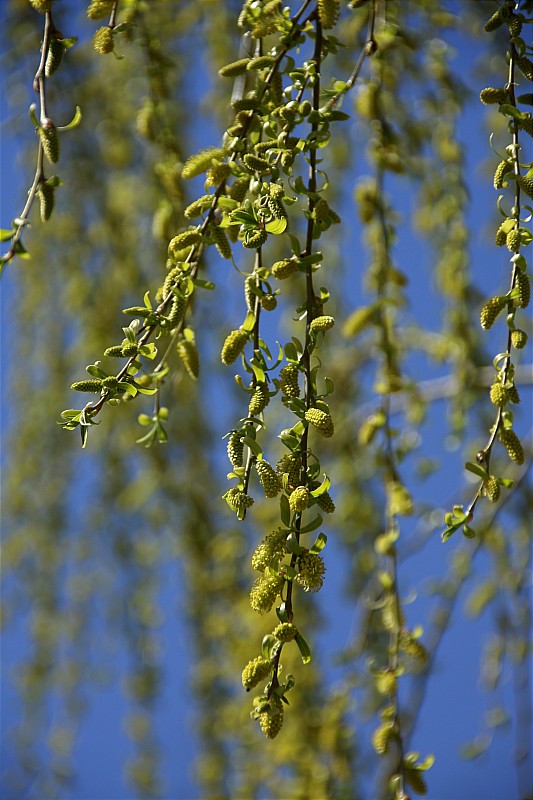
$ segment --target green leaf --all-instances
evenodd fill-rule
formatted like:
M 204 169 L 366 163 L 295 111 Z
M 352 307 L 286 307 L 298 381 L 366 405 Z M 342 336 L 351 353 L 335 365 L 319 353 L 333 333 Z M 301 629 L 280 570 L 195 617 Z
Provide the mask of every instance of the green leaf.
M 284 351 L 287 361 L 294 362 L 298 362 L 298 354 L 295 346 L 293 342 L 287 342 L 284 348 Z
M 272 649 L 277 642 L 277 639 L 271 634 L 267 634 L 269 635 L 265 635 L 262 641 L 262 655 L 266 660 L 270 660 Z
M 327 536 L 322 531 L 318 536 L 314 543 L 309 552 L 315 554 L 319 554 L 324 548 L 327 542 Z
M 299 631 L 295 638 L 296 643 L 300 651 L 303 663 L 306 664 L 310 663 L 312 657 L 310 648 L 307 642 Z
M 246 435 L 242 440 L 245 446 L 247 446 L 250 450 L 256 457 L 258 460 L 262 460 L 262 450 L 258 442 L 250 437 Z
M 265 228 L 268 233 L 275 235 L 279 235 L 283 233 L 286 229 L 287 225 L 287 219 L 284 217 L 277 219 L 273 220 L 265 224 Z
M 142 426 L 147 426 L 152 424 L 154 420 L 153 421 L 153 417 L 151 417 L 146 414 L 143 413 L 138 415 L 138 423 Z
M 514 481 L 513 479 L 503 478 L 498 478 L 498 483 L 506 488 L 510 488 L 514 485 Z
M 476 538 L 476 531 L 467 524 L 463 524 L 463 535 L 467 538 L 472 539 Z
M 484 480 L 488 477 L 487 471 L 480 465 L 474 462 L 466 462 L 464 466 L 466 470 L 467 470 Z
M 148 395 L 153 395 L 159 390 L 156 388 L 147 388 L 142 386 L 135 382 L 134 381 L 133 387 L 135 390 L 141 394 Z
M 295 532 L 294 531 L 289 534 L 287 539 L 287 543 L 286 545 L 289 552 L 297 555 L 303 552 L 303 548 L 301 547 L 299 543 Z
M 441 538 L 443 543 L 447 541 L 452 535 L 456 533 L 456 532 L 460 526 L 461 525 L 450 525 L 446 530 L 441 533 Z
M 324 474 L 324 479 L 321 485 L 312 491 L 311 492 L 312 497 L 316 498 L 324 494 L 330 488 L 331 482 L 328 476 Z
M 312 521 L 305 526 L 300 529 L 300 533 L 302 534 L 311 532 L 317 529 L 323 523 L 323 518 L 319 513 Z
M 216 288 L 215 284 L 212 281 L 196 278 L 192 280 L 196 287 L 202 288 L 210 291 Z
M 246 332 L 251 333 L 254 329 L 256 318 L 253 312 L 249 311 L 244 321 L 240 328 Z
M 15 235 L 16 231 L 15 229 L 0 229 L 0 241 L 7 241 L 9 240 Z
M 283 494 L 280 499 L 280 513 L 281 519 L 283 523 L 286 527 L 289 527 L 291 523 L 291 515 L 289 503 L 287 496 Z

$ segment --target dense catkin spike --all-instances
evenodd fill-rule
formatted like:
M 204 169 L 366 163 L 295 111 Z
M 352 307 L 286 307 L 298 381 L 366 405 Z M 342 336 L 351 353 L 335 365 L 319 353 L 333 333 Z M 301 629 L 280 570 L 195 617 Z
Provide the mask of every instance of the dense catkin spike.
M 530 59 L 525 56 L 521 56 L 516 59 L 517 65 L 523 74 L 529 81 L 533 81 L 533 63 Z
M 242 673 L 242 683 L 244 688 L 249 691 L 259 683 L 266 679 L 270 673 L 271 668 L 269 662 L 261 656 L 259 656 L 246 665 Z
M 249 404 L 249 416 L 258 416 L 266 407 L 270 401 L 270 395 L 266 383 L 260 382 L 255 388 Z
M 222 148 L 212 147 L 208 147 L 189 157 L 184 164 L 182 171 L 182 177 L 185 179 L 190 179 L 203 173 L 212 166 L 214 161 L 221 161 L 225 156 L 225 152 Z
M 298 384 L 299 371 L 297 366 L 294 364 L 288 364 L 280 370 L 280 386 L 283 394 L 290 398 L 295 398 L 300 396 L 300 388 Z
M 270 165 L 269 161 L 263 158 L 256 156 L 252 154 L 244 154 L 243 160 L 247 167 L 252 170 L 256 171 L 260 173 L 265 173 L 270 171 Z
M 484 487 L 486 494 L 490 501 L 494 503 L 497 502 L 500 496 L 500 486 L 498 480 L 490 474 L 484 483 Z
M 273 636 L 280 641 L 286 643 L 294 640 L 298 632 L 297 628 L 294 624 L 286 622 L 287 623 L 281 623 L 275 628 L 273 632 Z
M 168 251 L 170 256 L 174 255 L 179 251 L 190 246 L 198 244 L 201 240 L 201 235 L 198 229 L 185 231 L 172 238 L 168 246 Z
M 297 262 L 293 259 L 284 259 L 274 263 L 271 269 L 272 274 L 276 279 L 281 280 L 287 279 L 289 277 L 297 270 Z
M 210 206 L 213 200 L 213 195 L 206 194 L 191 203 L 184 211 L 184 216 L 189 219 L 201 216 Z
M 100 19 L 111 14 L 113 4 L 113 0 L 92 0 L 87 9 L 87 17 L 92 20 Z
M 499 227 L 496 233 L 495 238 L 495 244 L 498 246 L 502 246 L 506 244 L 507 238 L 507 232 L 505 223 L 502 223 Z
M 250 602 L 251 608 L 261 614 L 269 612 L 281 590 L 284 581 L 281 576 L 266 574 L 260 576 L 255 580 L 250 592 Z
M 326 513 L 333 513 L 335 510 L 335 506 L 334 502 L 329 493 L 327 491 L 320 495 L 317 499 L 317 503 L 320 508 Z
M 257 280 L 255 275 L 250 275 L 245 279 L 244 286 L 244 293 L 246 305 L 250 312 L 254 312 L 255 304 L 255 298 L 256 296 L 253 290 L 257 285 Z
M 525 331 L 518 329 L 514 329 L 511 334 L 511 338 L 512 346 L 517 349 L 522 349 L 526 346 L 528 339 L 527 333 Z
M 480 323 L 482 328 L 486 330 L 490 329 L 501 312 L 503 308 L 507 305 L 507 298 L 504 296 L 495 296 L 488 301 L 482 308 L 480 316 Z
M 270 99 L 278 106 L 282 101 L 283 86 L 282 81 L 282 76 L 277 70 L 274 74 L 270 83 L 269 90 Z
M 138 354 L 139 348 L 138 344 L 134 342 L 128 342 L 121 347 L 122 352 L 122 356 L 129 358 L 136 356 Z
M 422 643 L 409 631 L 405 629 L 402 629 L 399 638 L 399 646 L 404 652 L 412 658 L 422 663 L 426 662 L 428 658 L 428 652 Z
M 250 62 L 250 58 L 243 58 L 233 62 L 232 62 L 222 67 L 218 70 L 219 77 L 225 77 L 232 78 L 245 73 Z
M 285 555 L 287 538 L 288 531 L 281 527 L 267 535 L 257 547 L 253 554 L 251 562 L 253 569 L 259 572 L 264 572 L 269 565 L 274 556 L 281 556 Z
M 56 126 L 51 119 L 47 118 L 37 130 L 45 155 L 51 163 L 56 163 L 59 158 L 59 138 Z
M 241 111 L 256 111 L 260 109 L 261 105 L 259 101 L 255 98 L 243 98 L 232 101 L 231 105 L 234 110 L 238 112 Z
M 486 105 L 498 103 L 499 104 L 504 103 L 508 97 L 508 91 L 504 88 L 499 88 L 487 87 L 480 92 L 480 99 L 482 103 Z
M 514 384 L 509 387 L 509 401 L 514 404 L 518 404 L 521 402 L 519 394 L 517 388 L 515 384 Z
M 241 329 L 238 329 L 233 331 L 227 336 L 222 349 L 221 356 L 222 363 L 229 365 L 234 362 L 242 351 L 248 339 L 248 333 L 247 333 Z
M 76 382 L 71 385 L 71 389 L 78 391 L 84 392 L 88 392 L 99 393 L 102 388 L 102 379 L 87 379 L 80 381 Z
M 178 267 L 174 267 L 168 272 L 162 287 L 162 296 L 165 297 L 174 289 L 177 287 L 178 282 L 182 275 L 182 270 Z
M 375 751 L 380 755 L 385 754 L 388 750 L 390 741 L 394 734 L 394 724 L 390 721 L 385 721 L 374 732 L 372 739 L 372 743 Z
M 236 512 L 239 513 L 250 507 L 254 504 L 254 500 L 252 497 L 241 491 L 236 486 L 227 491 L 223 497 L 231 508 Z
M 93 39 L 93 47 L 96 52 L 100 54 L 108 54 L 112 52 L 114 48 L 114 43 L 113 30 L 107 26 L 103 26 L 95 32 Z
M 518 251 L 521 244 L 521 238 L 520 231 L 515 228 L 507 233 L 506 240 L 506 244 L 509 251 L 514 253 Z
M 514 302 L 520 308 L 525 308 L 529 305 L 531 294 L 530 280 L 528 274 L 521 272 L 517 272 L 515 280 L 514 291 L 515 289 L 518 295 Z
M 499 430 L 499 439 L 506 449 L 511 460 L 521 466 L 524 462 L 524 452 L 523 447 L 516 433 L 510 428 Z
M 314 408 L 310 408 L 305 413 L 305 419 L 316 428 L 319 433 L 326 438 L 330 438 L 334 433 L 334 425 L 330 415 L 320 409 Z
M 243 246 L 250 249 L 258 249 L 266 242 L 268 237 L 268 233 L 263 229 L 257 229 L 246 234 L 243 240 Z
M 119 384 L 119 382 L 116 376 L 108 376 L 102 380 L 102 388 L 107 389 L 113 391 L 117 391 Z
M 323 559 L 320 555 L 306 551 L 298 557 L 298 572 L 296 580 L 305 592 L 317 592 L 323 587 L 323 577 L 326 569 Z
M 104 356 L 119 358 L 123 358 L 122 345 L 116 345 L 108 348 L 104 351 Z
M 493 184 L 495 189 L 501 189 L 504 185 L 505 181 L 505 177 L 507 173 L 512 172 L 512 166 L 507 160 L 502 160 L 496 168 L 493 180 Z
M 51 11 L 51 4 L 52 0 L 28 0 L 34 9 L 41 13 L 45 13 Z
M 516 177 L 517 182 L 520 187 L 529 197 L 533 199 L 533 178 L 527 178 L 520 175 Z
M 188 339 L 185 339 L 177 343 L 177 352 L 189 376 L 194 380 L 198 379 L 199 371 L 199 356 L 197 348 L 194 342 Z
M 231 246 L 224 229 L 218 225 L 214 225 L 210 228 L 210 232 L 214 240 L 217 249 L 222 258 L 229 260 L 231 260 L 232 254 Z
M 55 73 L 61 64 L 63 56 L 65 52 L 65 45 L 58 39 L 52 36 L 50 42 L 45 67 L 45 74 L 48 78 Z
M 490 392 L 490 396 L 491 402 L 495 405 L 499 407 L 504 407 L 508 403 L 510 399 L 509 395 L 509 391 L 504 385 L 497 381 L 491 386 Z
M 244 447 L 242 439 L 243 434 L 239 431 L 234 431 L 229 438 L 227 446 L 228 459 L 234 468 L 243 467 Z
M 170 311 L 167 316 L 169 328 L 176 328 L 182 321 L 185 315 L 187 308 L 187 300 L 181 295 L 176 295 L 172 301 L 170 308 Z
M 330 316 L 325 315 L 321 315 L 312 320 L 310 325 L 310 329 L 314 332 L 325 332 L 333 327 L 335 323 L 334 318 Z
M 39 186 L 38 192 L 40 204 L 40 215 L 43 222 L 47 221 L 50 217 L 53 211 L 54 205 L 54 188 L 50 185 L 46 183 L 41 183 Z
M 229 196 L 238 202 L 242 202 L 245 198 L 248 190 L 250 181 L 250 177 L 247 175 L 237 179 L 232 185 L 229 190 Z
M 303 511 L 308 507 L 309 501 L 309 490 L 303 486 L 297 486 L 291 494 L 289 498 L 289 503 L 290 509 L 294 512 L 299 513 Z
M 491 32 L 495 30 L 503 24 L 502 16 L 499 9 L 494 12 L 487 22 L 485 24 L 483 29 L 487 32 Z
M 509 32 L 512 37 L 516 37 L 520 36 L 522 28 L 523 17 L 515 14 L 512 14 L 510 18 L 507 21 Z
M 325 30 L 333 28 L 337 21 L 340 10 L 340 5 L 339 0 L 318 0 L 317 6 L 319 19 L 322 25 Z
M 273 695 L 270 699 L 270 707 L 259 715 L 259 721 L 260 727 L 264 735 L 270 739 L 274 739 L 279 733 L 283 724 L 283 714 L 284 714 L 282 701 L 277 696 Z
M 299 484 L 302 464 L 301 463 L 301 459 L 298 455 L 286 453 L 277 463 L 276 470 L 281 480 L 286 473 L 287 477 L 288 487 L 295 487 Z
M 273 467 L 267 462 L 263 460 L 257 460 L 255 463 L 255 467 L 266 497 L 273 498 L 278 495 L 281 487 L 280 486 L 279 479 Z
M 270 67 L 274 62 L 275 58 L 272 56 L 265 55 L 267 56 L 261 56 L 251 59 L 249 59 L 246 68 L 248 71 L 253 70 L 261 70 Z
M 343 327 L 343 335 L 348 338 L 357 336 L 362 331 L 371 325 L 376 316 L 376 308 L 373 306 L 364 306 L 354 310 L 346 320 Z
M 220 163 L 216 163 L 207 170 L 205 184 L 206 188 L 211 188 L 216 187 L 229 177 L 232 173 L 232 169 L 230 164 L 225 162 Z

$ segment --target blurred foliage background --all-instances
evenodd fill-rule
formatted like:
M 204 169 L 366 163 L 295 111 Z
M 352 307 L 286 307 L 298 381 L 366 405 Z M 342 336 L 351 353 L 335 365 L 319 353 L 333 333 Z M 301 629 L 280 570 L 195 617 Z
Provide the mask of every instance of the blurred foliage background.
M 337 432 L 325 451 L 337 511 L 328 521 L 327 582 L 321 595 L 301 602 L 299 621 L 314 649 L 311 665 L 286 664 L 298 676 L 283 732 L 267 743 L 251 719 L 239 674 L 271 626 L 249 608 L 250 556 L 264 532 L 276 525 L 276 509 L 258 501 L 243 524 L 235 520 L 220 497 L 227 489 L 224 435 L 243 413 L 241 394 L 219 362 L 220 346 L 243 312 L 242 279 L 230 264 L 209 251 L 201 267 L 217 287 L 195 299 L 194 316 L 202 369 L 195 383 L 175 361 L 162 393 L 169 409 L 168 443 L 147 449 L 137 445 L 140 403 L 105 409 L 86 449 L 54 422 L 72 401 L 68 387 L 102 351 L 120 339 L 121 308 L 137 304 L 164 279 L 167 241 L 184 223 L 183 208 L 202 192 L 202 177 L 186 184 L 180 176 L 185 157 L 205 145 L 217 145 L 228 122 L 231 84 L 219 79 L 216 70 L 239 56 L 238 2 L 124 1 L 122 11 L 134 24 L 116 42 L 121 59 L 94 53 L 84 5 L 58 0 L 55 21 L 65 36 L 80 36 L 49 84 L 48 101 L 58 120 L 69 120 L 77 104 L 84 111 L 81 127 L 62 136 L 55 212 L 43 226 L 35 208 L 24 242 L 32 257 L 9 265 L 3 278 L 3 626 L 3 798 L 78 797 L 80 765 L 91 763 L 91 747 L 80 749 L 85 722 L 98 691 L 108 692 L 110 721 L 97 737 L 116 757 L 116 774 L 125 774 L 126 797 L 279 798 L 387 798 L 388 757 L 375 754 L 371 740 L 383 702 L 371 668 L 386 661 L 387 639 L 379 612 L 377 573 L 383 565 L 374 543 L 383 530 L 383 454 L 368 432 L 379 406 L 373 386 L 383 378 L 383 350 L 375 320 L 356 315 L 385 294 L 394 314 L 395 360 L 404 380 L 390 407 L 405 481 L 414 499 L 414 513 L 403 518 L 398 548 L 399 580 L 410 626 L 422 625 L 428 662 L 413 661 L 399 683 L 405 741 L 427 756 L 447 737 L 469 758 L 482 758 L 501 730 L 516 771 L 516 798 L 531 797 L 531 682 L 528 641 L 531 624 L 531 495 L 526 466 L 501 467 L 517 487 L 478 515 L 476 539 L 440 543 L 443 509 L 470 497 L 461 466 L 484 443 L 491 422 L 487 370 L 504 337 L 479 330 L 479 309 L 503 281 L 493 238 L 497 224 L 488 133 L 506 137 L 497 113 L 478 102 L 478 90 L 505 77 L 505 44 L 482 30 L 495 2 L 388 1 L 377 5 L 386 19 L 380 45 L 343 105 L 351 120 L 337 124 L 323 153 L 329 178 L 328 200 L 346 223 L 329 229 L 322 241 L 336 327 L 320 356 L 336 386 L 332 402 Z M 14 141 L 13 189 L 2 190 L 2 225 L 19 212 L 31 179 L 36 142 L 28 115 L 43 20 L 27 2 L 3 2 L 4 139 Z M 453 625 L 475 640 L 486 713 L 451 732 L 425 702 L 435 671 L 446 674 L 445 692 L 459 707 L 474 686 L 460 651 L 444 662 L 438 649 Z M 345 44 L 328 62 L 328 78 L 346 78 L 365 39 L 368 4 L 344 5 L 336 36 Z M 284 286 L 277 313 L 267 322 L 268 341 L 285 340 L 297 329 L 298 289 Z M 523 396 L 514 421 L 530 455 L 531 350 L 522 351 Z M 380 187 L 394 254 L 383 282 L 383 229 L 366 210 Z M 439 780 L 447 799 L 463 797 L 447 754 Z M 161 722 L 162 709 L 175 701 L 169 683 L 187 714 L 177 728 Z M 111 798 L 115 779 L 102 774 L 98 799 Z M 284 408 L 269 410 L 272 435 L 283 426 Z M 483 618 L 483 628 L 467 626 L 470 617 Z M 193 738 L 194 764 L 183 756 Z M 181 790 L 175 769 L 188 776 Z

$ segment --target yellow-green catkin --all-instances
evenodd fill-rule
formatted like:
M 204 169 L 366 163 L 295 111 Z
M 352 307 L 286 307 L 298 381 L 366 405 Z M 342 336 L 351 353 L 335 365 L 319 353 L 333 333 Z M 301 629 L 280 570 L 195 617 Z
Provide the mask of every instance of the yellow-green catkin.
M 305 419 L 316 428 L 319 433 L 326 438 L 330 438 L 334 433 L 334 425 L 330 415 L 322 410 L 315 408 L 310 408 L 305 413 Z
M 520 308 L 527 308 L 530 302 L 531 295 L 530 280 L 528 275 L 522 272 L 517 272 L 515 280 L 514 289 L 517 293 L 518 296 L 514 302 Z
M 232 78 L 245 73 L 250 62 L 250 58 L 243 58 L 228 64 L 222 67 L 218 71 L 219 77 L 227 77 Z
M 254 552 L 251 562 L 253 569 L 259 572 L 264 572 L 269 565 L 273 557 L 285 555 L 288 530 L 281 527 L 265 536 Z
M 270 395 L 266 383 L 261 382 L 258 383 L 253 392 L 249 405 L 249 416 L 258 416 L 266 407 L 270 401 Z
M 189 219 L 201 216 L 209 208 L 213 201 L 213 195 L 207 194 L 198 198 L 185 208 L 184 212 L 184 216 Z
M 242 513 L 246 509 L 251 507 L 254 503 L 254 499 L 250 496 L 240 490 L 236 487 L 232 487 L 223 497 L 231 508 L 238 514 Z
M 422 643 L 406 629 L 403 629 L 400 634 L 399 641 L 400 648 L 410 657 L 422 663 L 426 662 L 428 658 L 428 652 Z
M 533 178 L 527 178 L 520 175 L 516 177 L 516 180 L 521 189 L 531 198 L 533 199 Z
M 250 249 L 258 249 L 266 242 L 268 237 L 268 233 L 263 229 L 258 229 L 246 235 L 243 241 L 243 246 Z
M 45 73 L 46 77 L 49 77 L 55 73 L 61 64 L 65 50 L 65 46 L 59 39 L 52 35 L 49 45 L 45 66 Z
M 57 129 L 52 120 L 47 118 L 37 130 L 45 155 L 51 163 L 56 163 L 59 159 L 59 138 Z
M 184 164 L 182 171 L 182 177 L 185 179 L 190 179 L 203 173 L 213 165 L 217 161 L 221 161 L 225 156 L 225 152 L 222 148 L 212 147 L 208 147 L 189 157 Z
M 272 696 L 270 699 L 270 703 L 269 708 L 259 714 L 259 721 L 260 727 L 265 736 L 270 739 L 274 739 L 279 733 L 283 724 L 283 702 L 276 696 Z
M 259 577 L 255 580 L 250 592 L 250 604 L 252 609 L 261 614 L 269 612 L 280 592 L 283 584 L 283 578 L 280 576 L 265 574 Z
M 92 0 L 87 9 L 87 17 L 92 20 L 99 19 L 110 15 L 113 7 L 113 0 Z
M 113 30 L 108 26 L 103 26 L 96 31 L 93 38 L 93 47 L 96 52 L 100 54 L 108 54 L 112 52 L 114 48 L 114 43 Z
M 491 402 L 495 405 L 499 407 L 504 407 L 508 403 L 510 399 L 509 392 L 508 388 L 501 383 L 497 381 L 491 386 L 490 392 L 490 396 Z
M 506 244 L 509 251 L 514 253 L 517 252 L 521 244 L 521 238 L 520 231 L 515 228 L 507 233 L 506 240 Z
M 519 56 L 516 60 L 517 65 L 523 74 L 529 81 L 533 81 L 533 63 L 530 59 L 525 56 Z
M 333 513 L 335 510 L 335 504 L 328 491 L 318 496 L 317 501 L 318 506 L 326 513 Z
M 406 768 L 403 772 L 405 780 L 416 793 L 423 796 L 427 794 L 428 788 L 421 770 L 410 768 Z
M 261 306 L 264 310 L 269 311 L 274 310 L 277 306 L 277 299 L 275 295 L 271 294 L 264 294 L 261 299 Z
M 298 557 L 298 573 L 295 579 L 301 587 L 307 592 L 317 592 L 323 587 L 323 577 L 326 569 L 323 559 L 320 555 L 306 551 Z
M 259 683 L 266 679 L 270 673 L 270 664 L 267 660 L 260 656 L 259 656 L 246 665 L 242 673 L 242 683 L 244 688 L 249 691 Z
M 495 189 L 500 189 L 506 184 L 505 179 L 506 174 L 512 171 L 512 165 L 507 160 L 502 160 L 497 167 L 494 174 L 493 183 Z
M 272 466 L 266 460 L 257 460 L 255 463 L 255 467 L 266 497 L 273 498 L 278 495 L 281 487 L 280 486 L 278 475 Z
M 339 0 L 318 0 L 317 7 L 319 19 L 323 28 L 327 30 L 334 27 L 338 18 L 340 10 L 340 4 Z
M 198 379 L 199 371 L 199 356 L 197 348 L 194 342 L 188 339 L 183 339 L 177 343 L 177 352 L 189 376 L 194 380 Z
M 372 743 L 375 750 L 379 755 L 385 754 L 388 750 L 390 742 L 394 734 L 394 723 L 391 721 L 385 721 L 374 732 L 372 739 Z
M 99 393 L 102 388 L 102 379 L 87 379 L 80 381 L 76 382 L 71 385 L 71 389 L 78 391 L 84 392 L 88 392 Z
M 525 331 L 518 329 L 514 329 L 511 334 L 511 338 L 512 346 L 517 349 L 522 349 L 526 346 L 528 339 L 527 333 Z
M 251 170 L 256 171 L 260 173 L 266 173 L 270 171 L 270 164 L 267 160 L 252 154 L 246 154 L 243 158 L 244 164 Z
M 491 32 L 495 30 L 503 24 L 503 19 L 499 9 L 495 11 L 485 24 L 483 29 L 487 32 Z
M 288 364 L 280 370 L 280 387 L 284 395 L 290 398 L 296 398 L 300 396 L 300 388 L 298 382 L 299 372 L 298 367 L 294 364 Z
M 52 0 L 29 0 L 32 7 L 37 11 L 41 13 L 45 13 L 51 11 L 51 6 Z
M 43 222 L 47 221 L 50 217 L 53 211 L 54 205 L 54 188 L 46 183 L 42 182 L 39 186 L 38 191 L 40 206 L 40 215 Z
M 372 306 L 364 306 L 354 310 L 346 320 L 343 327 L 343 335 L 348 338 L 357 336 L 362 331 L 371 325 L 376 316 L 376 309 Z
M 490 329 L 503 309 L 507 304 L 507 298 L 504 296 L 495 296 L 488 301 L 483 307 L 480 316 L 480 321 L 481 327 L 485 330 Z
M 321 315 L 312 320 L 310 324 L 310 329 L 314 332 L 325 332 L 333 327 L 335 323 L 334 318 L 330 316 L 325 315 Z
M 490 475 L 484 482 L 484 488 L 487 496 L 493 503 L 497 502 L 500 496 L 500 486 L 498 480 L 494 476 Z
M 232 253 L 231 246 L 227 237 L 225 230 L 217 225 L 211 226 L 211 234 L 214 240 L 217 249 L 222 258 L 228 260 L 232 260 Z
M 482 103 L 486 105 L 491 104 L 499 104 L 503 103 L 507 100 L 508 96 L 508 92 L 505 88 L 501 88 L 487 87 L 480 92 L 480 99 Z
M 281 280 L 287 279 L 289 277 L 297 270 L 297 262 L 292 259 L 284 259 L 274 263 L 271 269 L 272 274 L 276 279 Z
M 303 486 L 299 486 L 293 490 L 289 498 L 289 504 L 291 511 L 299 513 L 305 510 L 309 504 L 309 490 Z
M 521 465 L 524 463 L 524 452 L 523 447 L 517 435 L 511 428 L 500 430 L 499 435 L 500 442 L 503 444 L 507 451 L 509 456 L 516 464 Z
M 498 246 L 502 246 L 506 244 L 507 238 L 507 234 L 506 223 L 504 222 L 498 227 L 495 237 L 495 244 Z
M 243 467 L 244 449 L 244 445 L 242 439 L 242 434 L 238 431 L 234 431 L 230 436 L 228 441 L 227 450 L 228 459 L 234 468 Z
M 221 361 L 226 365 L 230 365 L 235 361 L 242 351 L 248 339 L 248 334 L 240 328 L 231 332 L 226 338 L 221 353 Z
M 295 487 L 300 483 L 301 470 L 302 466 L 301 459 L 298 455 L 286 453 L 276 464 L 276 470 L 280 478 L 283 482 L 283 476 L 287 475 L 288 490 Z
M 295 625 L 291 623 L 285 622 L 286 623 L 281 623 L 275 628 L 273 632 L 273 636 L 279 641 L 285 643 L 289 642 L 295 639 L 298 633 L 298 631 Z

